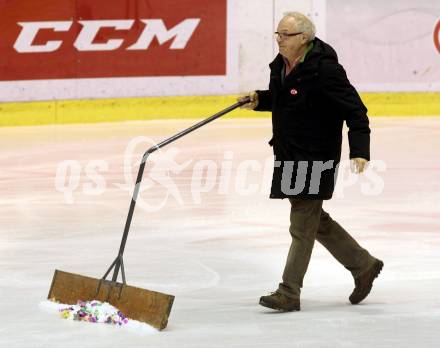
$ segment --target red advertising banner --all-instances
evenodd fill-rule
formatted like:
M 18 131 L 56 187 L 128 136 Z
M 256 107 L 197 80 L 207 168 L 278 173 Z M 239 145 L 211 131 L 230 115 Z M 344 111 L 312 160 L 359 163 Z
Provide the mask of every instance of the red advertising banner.
M 0 81 L 51 79 L 120 77 L 179 76 L 226 75 L 227 0 L 111 0 L 0 0 Z

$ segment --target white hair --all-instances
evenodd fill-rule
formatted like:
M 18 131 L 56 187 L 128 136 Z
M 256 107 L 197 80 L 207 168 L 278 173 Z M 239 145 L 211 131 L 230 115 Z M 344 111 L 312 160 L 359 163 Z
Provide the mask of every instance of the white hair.
M 312 41 L 315 37 L 315 35 L 316 31 L 315 26 L 311 20 L 308 17 L 301 13 L 297 12 L 285 12 L 283 17 L 288 17 L 293 18 L 295 19 L 295 23 L 298 31 L 302 32 L 307 35 L 308 41 Z

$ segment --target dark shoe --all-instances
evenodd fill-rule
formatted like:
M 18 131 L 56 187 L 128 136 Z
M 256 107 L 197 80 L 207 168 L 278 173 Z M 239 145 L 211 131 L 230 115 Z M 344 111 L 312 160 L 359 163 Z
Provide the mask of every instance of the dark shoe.
M 300 300 L 295 298 L 291 298 L 277 292 L 275 292 L 270 295 L 265 296 L 261 296 L 259 304 L 266 307 L 284 312 L 291 311 L 300 311 Z
M 374 279 L 378 276 L 382 269 L 384 264 L 381 260 L 376 260 L 372 267 L 362 274 L 355 279 L 355 287 L 352 293 L 349 298 L 351 304 L 358 304 L 367 297 L 371 290 L 373 283 Z

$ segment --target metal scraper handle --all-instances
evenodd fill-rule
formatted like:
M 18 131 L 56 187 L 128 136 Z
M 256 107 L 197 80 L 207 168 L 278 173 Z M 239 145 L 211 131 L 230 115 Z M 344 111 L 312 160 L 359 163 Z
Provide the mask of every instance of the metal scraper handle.
M 123 261 L 123 255 L 130 227 L 132 218 L 136 203 L 145 167 L 145 165 L 149 155 L 161 148 L 173 142 L 197 129 L 234 110 L 241 106 L 250 102 L 250 97 L 245 97 L 236 103 L 186 129 L 163 141 L 147 150 L 144 154 L 140 165 L 132 198 L 119 250 L 117 256 L 101 279 L 97 288 L 96 294 L 98 294 L 101 286 L 103 282 L 108 282 L 110 286 L 107 296 L 107 301 L 111 291 L 111 287 L 118 285 L 117 280 L 119 274 L 119 270 L 121 270 L 122 278 L 123 282 L 119 293 L 119 297 L 121 296 L 122 286 L 126 284 L 125 271 Z M 106 279 L 113 268 L 112 281 L 107 281 Z

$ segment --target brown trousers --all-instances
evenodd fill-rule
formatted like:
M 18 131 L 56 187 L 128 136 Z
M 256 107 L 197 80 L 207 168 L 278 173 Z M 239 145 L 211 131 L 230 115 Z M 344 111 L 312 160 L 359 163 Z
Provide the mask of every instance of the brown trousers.
M 291 225 L 289 230 L 292 237 L 292 243 L 290 247 L 283 275 L 283 281 L 279 284 L 278 292 L 290 297 L 299 298 L 304 276 L 307 270 L 315 240 L 316 239 L 347 269 L 356 277 L 370 267 L 373 263 L 375 259 L 364 249 L 335 221 L 322 208 L 323 200 L 289 199 L 291 206 L 290 221 Z

